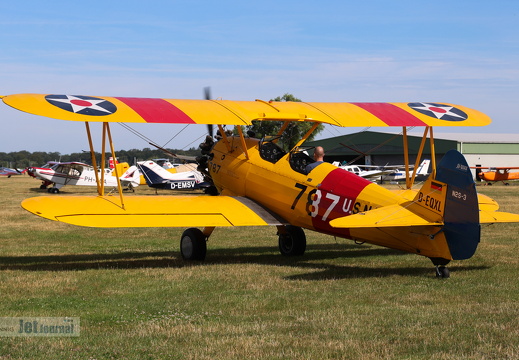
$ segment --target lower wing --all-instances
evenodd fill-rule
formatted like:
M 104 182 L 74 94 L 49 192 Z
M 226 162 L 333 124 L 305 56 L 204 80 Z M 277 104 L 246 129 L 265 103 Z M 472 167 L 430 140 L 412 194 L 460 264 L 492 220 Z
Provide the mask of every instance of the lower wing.
M 228 226 L 259 226 L 288 224 L 288 223 L 256 202 L 244 197 L 212 196 L 163 196 L 159 197 L 139 196 L 125 197 L 123 207 L 117 197 L 111 196 L 86 197 L 70 196 L 57 198 L 53 197 L 43 196 L 27 199 L 22 202 L 22 207 L 33 214 L 52 220 L 58 221 L 80 226 L 95 227 L 205 227 Z

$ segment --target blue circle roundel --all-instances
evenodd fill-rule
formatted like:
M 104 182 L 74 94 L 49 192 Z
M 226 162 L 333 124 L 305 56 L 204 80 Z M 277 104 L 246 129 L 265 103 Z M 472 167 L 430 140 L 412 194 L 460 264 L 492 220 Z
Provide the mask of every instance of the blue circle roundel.
M 78 114 L 94 116 L 104 116 L 112 114 L 117 111 L 117 107 L 111 102 L 101 98 L 77 95 L 48 95 L 44 97 L 49 103 L 64 110 Z
M 424 103 L 420 102 L 418 103 L 408 103 L 408 106 L 414 110 L 425 115 L 441 120 L 450 121 L 463 121 L 467 119 L 468 115 L 463 111 L 452 106 L 443 104 L 433 103 Z

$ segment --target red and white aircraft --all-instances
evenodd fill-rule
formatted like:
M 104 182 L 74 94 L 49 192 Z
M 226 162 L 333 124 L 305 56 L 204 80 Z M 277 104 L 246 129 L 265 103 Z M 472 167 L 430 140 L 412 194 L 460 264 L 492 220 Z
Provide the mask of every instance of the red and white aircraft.
M 4 167 L 0 167 L 0 175 L 10 177 L 13 175 L 21 175 L 26 172 L 26 169 L 22 170 L 21 170 L 14 168 L 15 169 Z
M 97 178 L 93 166 L 78 162 L 55 162 L 51 161 L 41 167 L 32 167 L 27 169 L 27 173 L 31 176 L 36 178 L 42 180 L 42 184 L 39 189 L 44 189 L 53 183 L 54 185 L 47 190 L 51 193 L 58 193 L 61 188 L 66 185 L 93 186 L 97 186 L 97 182 L 96 178 L 103 179 L 104 185 L 111 187 L 118 187 L 114 169 L 105 169 L 103 174 L 99 168 Z M 121 185 L 131 189 L 138 186 L 140 181 L 140 173 L 135 166 L 129 167 L 126 164 L 125 168 L 128 169 L 119 177 Z

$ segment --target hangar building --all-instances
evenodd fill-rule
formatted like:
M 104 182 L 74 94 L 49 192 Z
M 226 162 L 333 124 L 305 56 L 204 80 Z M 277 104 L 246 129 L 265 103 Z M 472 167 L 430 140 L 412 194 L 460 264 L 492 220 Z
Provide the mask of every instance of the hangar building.
M 401 133 L 388 133 L 368 131 L 364 131 L 336 137 L 307 142 L 304 146 L 322 146 L 326 152 L 325 161 L 330 162 L 335 161 L 368 165 L 399 165 L 404 164 L 403 147 L 403 141 Z M 500 166 L 519 167 L 519 136 L 515 134 L 461 134 L 434 133 L 434 142 L 437 163 L 448 150 L 455 149 L 464 154 L 470 166 L 496 167 Z M 421 135 L 412 135 L 408 134 L 409 153 L 411 165 L 415 162 L 422 137 Z M 430 158 L 431 153 L 428 139 L 421 159 Z

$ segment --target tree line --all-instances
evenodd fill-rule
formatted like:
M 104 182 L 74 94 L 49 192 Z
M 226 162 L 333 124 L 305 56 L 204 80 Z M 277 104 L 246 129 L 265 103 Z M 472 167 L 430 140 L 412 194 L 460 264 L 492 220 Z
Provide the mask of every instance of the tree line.
M 31 152 L 23 150 L 14 152 L 0 152 L 0 165 L 11 168 L 24 168 L 34 166 L 40 166 L 49 161 L 72 162 L 82 162 L 88 164 L 92 164 L 90 152 L 85 152 L 66 154 L 62 154 L 58 152 Z M 160 158 L 170 158 L 173 163 L 173 157 L 165 154 L 162 150 L 147 148 L 143 149 L 119 150 L 115 152 L 119 162 L 127 162 L 131 165 L 138 161 Z M 200 156 L 200 149 L 194 148 L 190 148 L 189 150 L 165 149 L 175 155 L 196 156 Z M 99 165 L 101 159 L 101 153 L 96 152 L 96 160 Z M 111 154 L 107 152 L 105 155 L 107 162 Z

